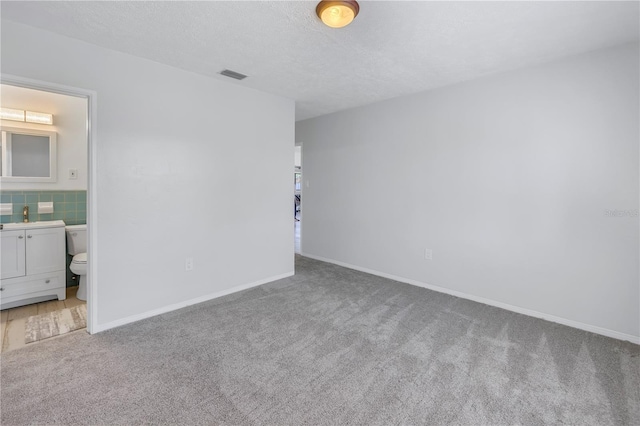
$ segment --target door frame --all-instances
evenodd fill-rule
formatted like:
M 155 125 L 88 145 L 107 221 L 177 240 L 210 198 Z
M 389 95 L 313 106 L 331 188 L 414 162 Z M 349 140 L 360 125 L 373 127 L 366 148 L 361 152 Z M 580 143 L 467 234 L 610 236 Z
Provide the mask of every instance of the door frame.
M 86 119 L 87 125 L 86 135 L 87 139 L 88 168 L 87 197 L 87 245 L 88 249 L 87 274 L 87 332 L 92 334 L 97 330 L 98 306 L 98 270 L 97 266 L 98 248 L 97 199 L 97 92 L 90 90 L 7 74 L 1 74 L 0 83 L 20 87 L 87 99 L 87 115 Z

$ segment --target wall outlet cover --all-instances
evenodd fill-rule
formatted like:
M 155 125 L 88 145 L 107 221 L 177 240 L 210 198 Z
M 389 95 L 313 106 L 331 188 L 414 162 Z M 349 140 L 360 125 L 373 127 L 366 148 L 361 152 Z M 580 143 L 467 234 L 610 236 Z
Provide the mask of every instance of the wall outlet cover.
M 185 261 L 185 271 L 190 271 L 194 269 L 194 262 L 193 258 L 186 258 Z

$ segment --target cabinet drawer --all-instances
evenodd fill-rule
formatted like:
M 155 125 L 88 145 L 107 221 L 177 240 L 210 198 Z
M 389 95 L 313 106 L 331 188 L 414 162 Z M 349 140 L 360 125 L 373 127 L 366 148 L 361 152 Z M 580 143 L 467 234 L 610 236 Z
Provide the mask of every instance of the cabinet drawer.
M 0 294 L 1 298 L 24 295 L 36 292 L 51 290 L 53 294 L 56 292 L 52 290 L 65 286 L 65 282 L 61 278 L 61 274 L 56 275 L 33 277 L 25 277 L 14 279 L 10 279 L 2 280 L 0 286 L 2 290 Z

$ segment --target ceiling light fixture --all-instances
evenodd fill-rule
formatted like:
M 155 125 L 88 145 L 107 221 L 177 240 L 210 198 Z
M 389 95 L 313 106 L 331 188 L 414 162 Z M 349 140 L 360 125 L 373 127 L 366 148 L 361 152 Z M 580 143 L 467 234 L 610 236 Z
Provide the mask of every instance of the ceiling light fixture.
M 326 1 L 322 0 L 316 7 L 316 13 L 325 25 L 334 28 L 341 28 L 350 24 L 358 14 L 359 10 L 359 6 L 358 2 L 354 0 L 334 1 Z

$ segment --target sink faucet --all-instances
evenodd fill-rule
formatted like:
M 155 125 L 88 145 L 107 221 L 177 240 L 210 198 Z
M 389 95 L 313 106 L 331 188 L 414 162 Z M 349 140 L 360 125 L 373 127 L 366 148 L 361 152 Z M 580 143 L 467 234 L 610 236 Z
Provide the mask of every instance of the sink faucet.
M 29 221 L 29 208 L 26 204 L 23 208 L 23 221 L 24 223 L 28 223 Z

